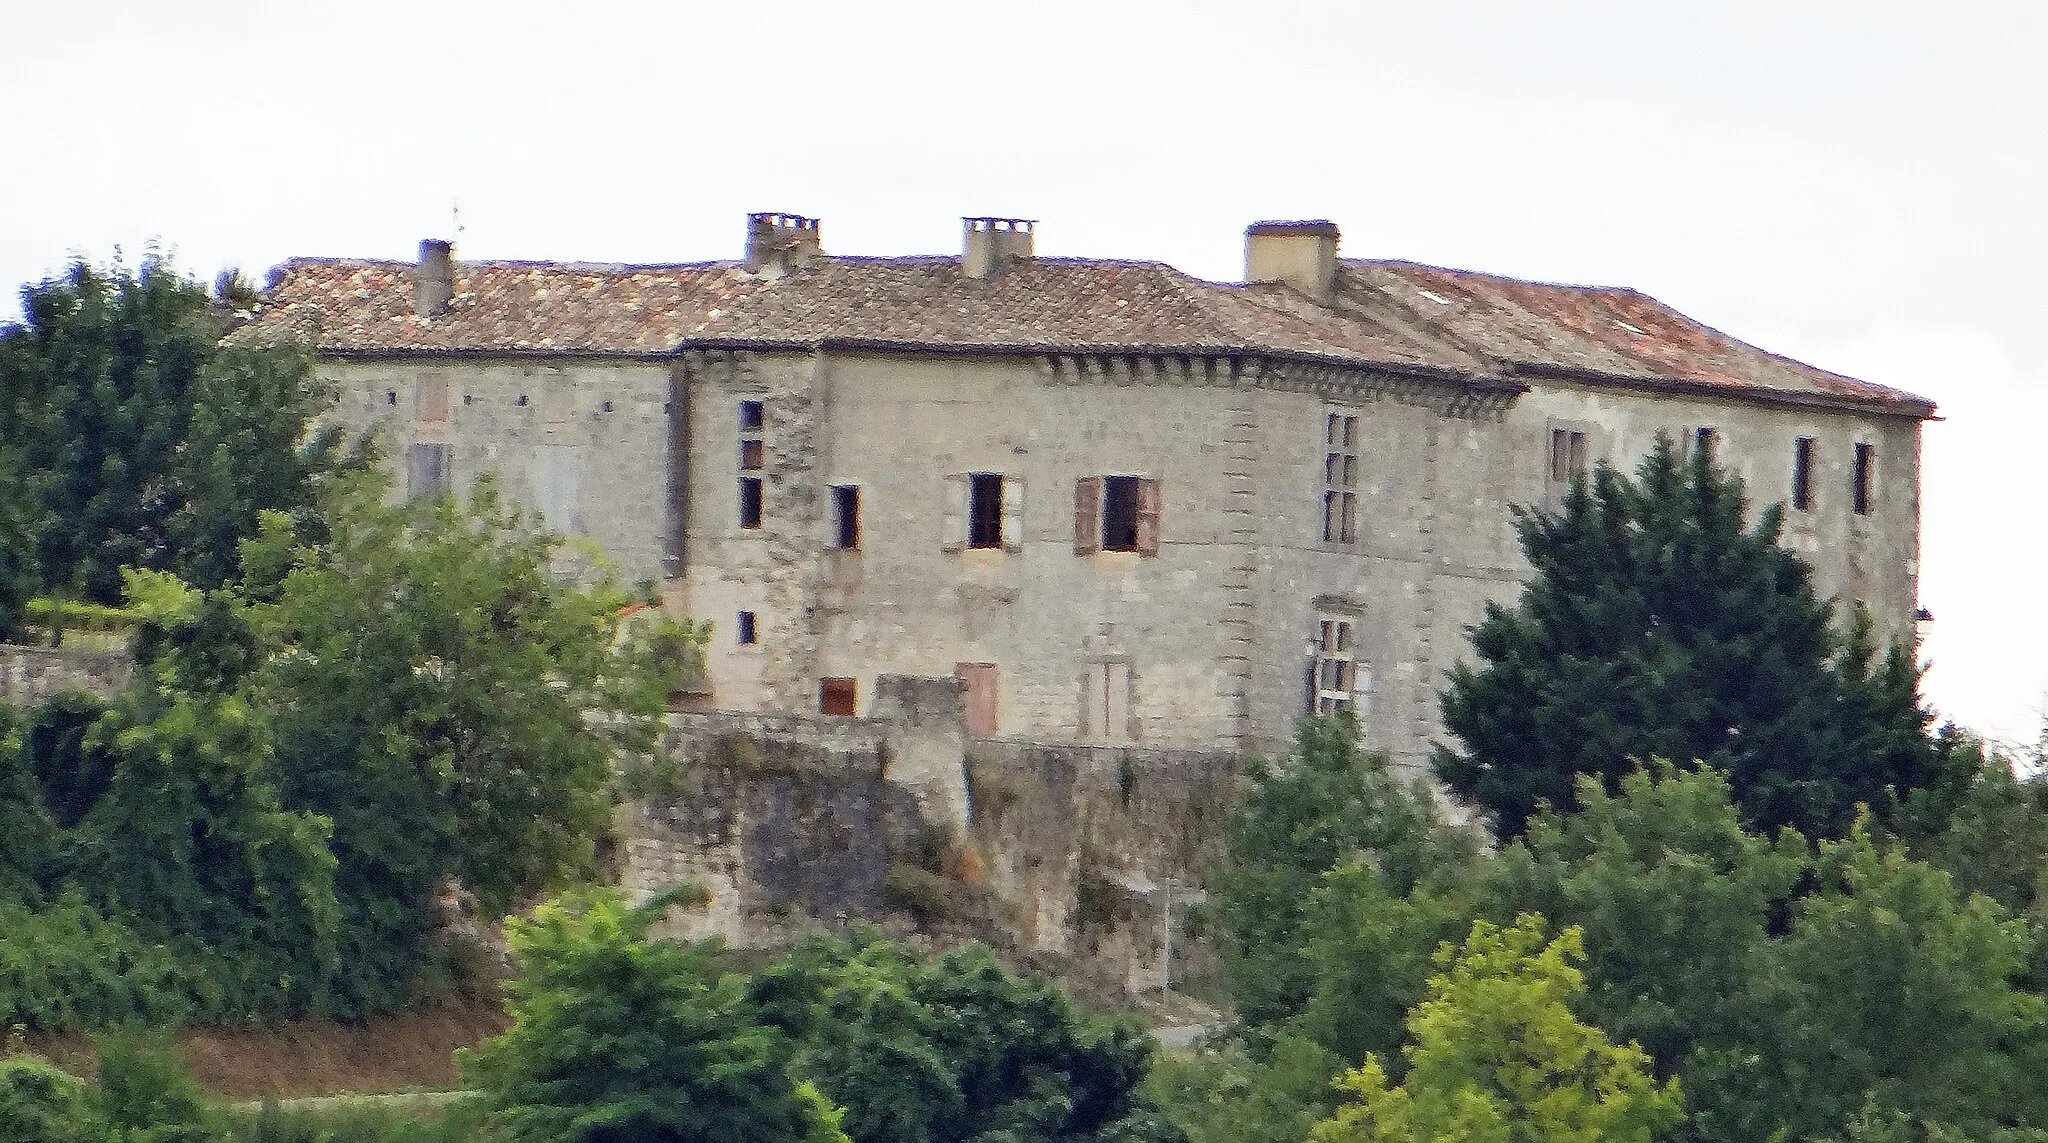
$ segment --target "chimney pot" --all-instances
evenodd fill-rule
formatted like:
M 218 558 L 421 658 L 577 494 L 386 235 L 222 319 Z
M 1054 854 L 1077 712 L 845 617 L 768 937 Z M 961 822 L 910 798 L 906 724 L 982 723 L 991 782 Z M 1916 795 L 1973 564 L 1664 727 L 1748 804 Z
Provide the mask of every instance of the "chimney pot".
M 1335 223 L 1327 220 L 1254 222 L 1246 231 L 1246 283 L 1282 282 L 1320 303 L 1327 304 L 1333 299 L 1337 274 L 1339 230 Z
M 1037 220 L 987 217 L 965 217 L 963 221 L 963 248 L 962 271 L 966 278 L 984 280 L 997 278 L 1009 263 L 1034 258 L 1034 233 Z
M 786 212 L 756 212 L 748 216 L 745 268 L 751 272 L 770 277 L 779 277 L 798 267 L 807 265 L 822 254 L 820 219 Z
M 414 277 L 414 307 L 417 315 L 423 317 L 436 317 L 446 312 L 454 292 L 452 242 L 447 240 L 427 239 L 420 242 L 418 263 Z

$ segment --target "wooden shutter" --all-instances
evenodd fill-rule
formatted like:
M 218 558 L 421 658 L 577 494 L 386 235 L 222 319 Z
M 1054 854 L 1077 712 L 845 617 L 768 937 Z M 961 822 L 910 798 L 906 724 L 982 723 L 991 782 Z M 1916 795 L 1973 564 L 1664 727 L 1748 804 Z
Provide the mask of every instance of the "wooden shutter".
M 1074 529 L 1074 551 L 1076 555 L 1092 555 L 1100 550 L 1101 534 L 1101 510 L 1104 482 L 1101 476 L 1082 477 L 1076 482 Z
M 963 474 L 954 474 L 946 477 L 942 542 L 943 551 L 952 552 L 962 551 L 966 546 L 968 536 L 969 478 Z
M 1020 479 L 1004 476 L 1001 485 L 1001 511 L 1000 532 L 1003 549 L 1010 551 L 1021 550 L 1023 526 L 1023 500 L 1024 486 Z
M 1141 479 L 1138 484 L 1136 526 L 1136 548 L 1142 556 L 1157 556 L 1159 552 L 1162 502 L 1159 481 L 1155 479 Z

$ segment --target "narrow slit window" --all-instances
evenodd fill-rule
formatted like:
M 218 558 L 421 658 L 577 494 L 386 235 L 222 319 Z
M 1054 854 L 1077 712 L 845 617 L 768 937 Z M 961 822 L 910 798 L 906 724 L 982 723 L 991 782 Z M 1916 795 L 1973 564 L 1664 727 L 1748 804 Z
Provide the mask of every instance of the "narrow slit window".
M 978 549 L 1000 549 L 1003 545 L 1003 491 L 1004 479 L 1000 474 L 974 473 L 969 476 L 969 505 L 967 547 Z
M 1793 507 L 1800 511 L 1809 511 L 1813 508 L 1812 485 L 1812 472 L 1815 444 L 1814 438 L 1800 437 L 1795 442 L 1792 482 L 1792 493 Z
M 1117 552 L 1134 552 L 1138 550 L 1139 478 L 1132 476 L 1109 476 L 1104 478 L 1101 529 L 1101 550 Z
M 736 630 L 736 643 L 743 645 L 755 645 L 758 641 L 756 614 L 751 611 L 741 611 L 737 613 Z
M 859 487 L 850 485 L 839 485 L 832 488 L 832 499 L 834 530 L 834 547 L 840 549 L 858 549 L 860 544 L 859 501 Z
M 1696 454 L 1710 460 L 1714 460 L 1718 438 L 1717 432 L 1712 426 L 1701 426 L 1695 430 L 1693 443 Z
M 759 529 L 762 525 L 762 480 L 757 477 L 743 477 L 738 481 L 739 501 L 739 526 L 746 529 Z
M 1853 509 L 1856 514 L 1865 515 L 1870 514 L 1873 497 L 1874 465 L 1874 446 L 1866 442 L 1859 442 L 1855 444 L 1854 461 Z

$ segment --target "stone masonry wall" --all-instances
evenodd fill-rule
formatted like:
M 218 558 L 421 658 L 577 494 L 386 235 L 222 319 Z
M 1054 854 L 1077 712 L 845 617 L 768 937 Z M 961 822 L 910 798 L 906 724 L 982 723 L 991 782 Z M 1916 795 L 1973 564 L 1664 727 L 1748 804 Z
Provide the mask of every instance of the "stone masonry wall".
M 126 686 L 133 675 L 134 663 L 126 652 L 0 644 L 0 701 L 18 708 L 29 708 L 56 694 L 68 691 L 81 691 L 108 698 Z
M 964 738 L 957 680 L 885 676 L 876 683 L 884 719 L 717 711 L 675 713 L 665 743 L 681 778 L 672 794 L 622 807 L 618 822 L 621 888 L 641 899 L 680 883 L 695 883 L 710 894 L 706 906 L 671 911 L 666 931 L 690 939 L 716 934 L 741 947 L 777 947 L 807 929 L 870 921 L 915 942 L 983 940 L 1105 998 L 1159 984 L 1164 919 L 1199 899 L 1198 884 L 1221 854 L 1223 821 L 1236 789 L 1237 759 L 1227 753 L 1138 747 L 1094 747 Z M 949 792 L 937 761 L 949 752 L 956 792 Z

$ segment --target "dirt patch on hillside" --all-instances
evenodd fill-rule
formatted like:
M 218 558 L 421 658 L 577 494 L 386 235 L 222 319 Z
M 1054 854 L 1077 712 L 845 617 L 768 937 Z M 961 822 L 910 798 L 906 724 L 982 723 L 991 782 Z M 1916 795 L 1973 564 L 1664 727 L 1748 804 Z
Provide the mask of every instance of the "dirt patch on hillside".
M 196 1081 L 208 1093 L 223 1098 L 248 1100 L 404 1090 L 449 1090 L 460 1084 L 452 1053 L 503 1032 L 509 1023 L 497 1000 L 444 1001 L 356 1023 L 309 1019 L 263 1029 L 187 1029 L 175 1038 Z M 88 1039 L 65 1035 L 29 1045 L 68 1069 L 91 1076 L 97 1063 Z

